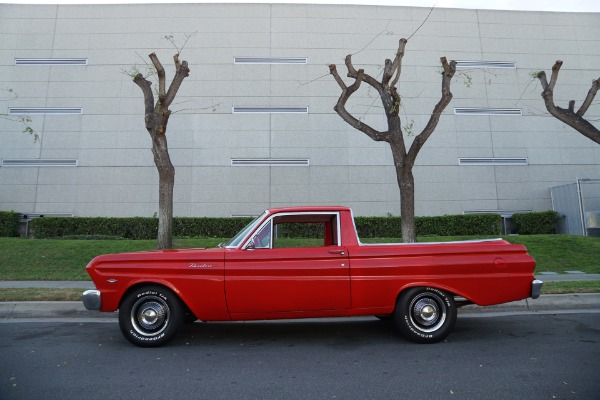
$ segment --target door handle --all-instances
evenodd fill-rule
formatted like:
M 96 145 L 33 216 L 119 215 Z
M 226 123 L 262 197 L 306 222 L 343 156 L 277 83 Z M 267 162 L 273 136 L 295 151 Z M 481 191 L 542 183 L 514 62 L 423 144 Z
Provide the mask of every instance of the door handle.
M 328 252 L 331 254 L 336 254 L 345 255 L 345 251 L 343 250 L 329 250 Z

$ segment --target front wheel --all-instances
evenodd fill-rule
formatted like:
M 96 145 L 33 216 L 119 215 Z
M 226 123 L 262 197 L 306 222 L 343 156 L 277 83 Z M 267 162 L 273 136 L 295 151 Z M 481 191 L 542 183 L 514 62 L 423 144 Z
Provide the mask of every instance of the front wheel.
M 183 322 L 183 308 L 177 296 L 171 291 L 161 286 L 150 285 L 135 289 L 127 294 L 123 299 L 119 308 L 119 323 L 121 331 L 127 340 L 138 346 L 145 347 L 156 347 L 166 344 L 177 333 Z
M 435 288 L 425 287 L 418 287 L 409 289 L 401 294 L 398 299 L 396 304 L 396 308 L 393 316 L 396 326 L 402 335 L 409 340 L 419 343 L 434 343 L 442 340 L 448 336 L 455 325 L 457 314 L 456 308 L 453 297 L 444 291 Z

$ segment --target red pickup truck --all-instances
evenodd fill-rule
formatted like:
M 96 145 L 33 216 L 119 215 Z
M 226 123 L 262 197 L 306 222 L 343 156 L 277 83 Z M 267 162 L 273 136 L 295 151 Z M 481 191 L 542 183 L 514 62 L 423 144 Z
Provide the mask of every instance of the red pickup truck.
M 228 321 L 360 316 L 369 315 L 392 319 L 403 336 L 415 342 L 430 343 L 444 339 L 452 331 L 457 315 L 457 307 L 467 304 L 490 305 L 539 296 L 543 282 L 533 279 L 535 262 L 522 245 L 514 245 L 500 239 L 439 243 L 395 244 L 362 244 L 358 238 L 351 209 L 344 207 L 294 207 L 267 210 L 219 248 L 154 251 L 97 256 L 86 267 L 97 289 L 84 292 L 82 299 L 86 309 L 108 312 L 119 310 L 119 322 L 122 333 L 133 344 L 146 347 L 162 345 L 171 340 L 185 321 Z M 297 227 L 310 229 L 317 238 L 297 240 L 287 238 Z

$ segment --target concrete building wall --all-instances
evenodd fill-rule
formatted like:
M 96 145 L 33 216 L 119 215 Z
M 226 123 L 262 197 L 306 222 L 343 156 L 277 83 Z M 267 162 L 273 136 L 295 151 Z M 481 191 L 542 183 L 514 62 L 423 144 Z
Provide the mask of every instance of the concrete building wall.
M 534 71 L 549 70 L 557 58 L 565 61 L 554 98 L 564 107 L 571 98 L 581 104 L 600 66 L 600 14 L 435 9 L 424 24 L 429 8 L 282 4 L 25 5 L 0 4 L 0 81 L 2 114 L 14 108 L 76 108 L 74 115 L 32 114 L 32 126 L 41 139 L 36 143 L 19 122 L 0 118 L 0 209 L 31 213 L 64 213 L 79 216 L 151 216 L 157 211 L 158 179 L 143 121 L 143 96 L 127 73 L 134 66 L 145 71 L 149 52 L 156 52 L 165 67 L 169 81 L 173 74 L 172 57 L 176 50 L 164 36 L 171 35 L 180 46 L 191 33 L 180 58 L 188 61 L 191 69 L 177 96 L 167 132 L 171 157 L 176 168 L 175 209 L 176 216 L 210 216 L 253 215 L 271 206 L 302 204 L 341 204 L 353 207 L 357 215 L 399 215 L 399 194 L 390 151 L 386 143 L 376 143 L 344 122 L 332 109 L 341 91 L 327 68 L 333 62 L 345 77 L 344 57 L 352 52 L 354 65 L 377 77 L 386 59 L 394 56 L 400 38 L 409 37 L 400 84 L 403 124 L 414 124 L 408 142 L 424 127 L 441 92 L 440 56 L 455 60 L 515 62 L 516 68 L 460 68 L 452 83 L 453 99 L 418 158 L 415 169 L 417 215 L 437 215 L 479 211 L 550 210 L 550 187 L 585 178 L 600 178 L 600 147 L 547 114 L 540 96 L 540 84 L 529 75 Z M 350 111 L 378 129 L 386 129 L 377 93 L 364 87 L 349 103 Z M 234 57 L 306 57 L 306 64 L 235 64 Z M 15 59 L 41 59 L 80 58 L 88 61 L 85 65 L 16 65 Z M 233 113 L 234 107 L 308 107 L 304 113 Z M 455 115 L 455 108 L 486 108 L 520 110 L 520 115 Z M 233 166 L 231 160 L 300 161 L 303 166 Z M 17 160 L 76 160 L 76 166 L 10 166 Z M 460 159 L 485 158 L 488 162 L 515 157 L 520 165 L 461 165 Z M 600 109 L 596 104 L 587 113 L 589 120 L 598 120 Z

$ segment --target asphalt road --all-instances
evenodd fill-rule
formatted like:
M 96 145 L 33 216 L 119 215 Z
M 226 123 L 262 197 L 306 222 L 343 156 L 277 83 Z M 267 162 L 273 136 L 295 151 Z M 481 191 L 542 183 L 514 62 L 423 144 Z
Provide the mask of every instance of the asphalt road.
M 0 399 L 265 399 L 586 399 L 598 398 L 600 391 L 600 314 L 597 310 L 583 313 L 493 316 L 483 315 L 459 316 L 454 333 L 444 342 L 433 345 L 418 345 L 407 342 L 395 334 L 390 324 L 369 318 L 272 322 L 193 324 L 186 326 L 178 337 L 166 347 L 151 349 L 138 348 L 126 342 L 114 320 L 95 320 L 68 319 L 45 322 L 38 320 L 5 320 L 0 323 Z

